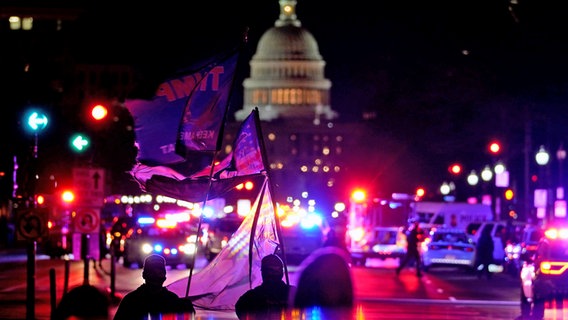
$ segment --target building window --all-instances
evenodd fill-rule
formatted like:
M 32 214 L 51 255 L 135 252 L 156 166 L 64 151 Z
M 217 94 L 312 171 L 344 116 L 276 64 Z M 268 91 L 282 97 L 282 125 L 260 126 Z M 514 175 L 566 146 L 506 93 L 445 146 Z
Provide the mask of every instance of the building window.
M 257 104 L 267 104 L 268 102 L 268 98 L 267 91 L 263 89 L 257 89 L 252 91 L 252 103 L 256 105 Z
M 22 23 L 20 17 L 15 16 L 11 16 L 9 19 L 10 29 L 13 30 L 19 30 L 23 27 L 21 25 Z
M 24 17 L 22 20 L 22 29 L 25 30 L 31 30 L 33 27 L 33 18 L 31 17 Z

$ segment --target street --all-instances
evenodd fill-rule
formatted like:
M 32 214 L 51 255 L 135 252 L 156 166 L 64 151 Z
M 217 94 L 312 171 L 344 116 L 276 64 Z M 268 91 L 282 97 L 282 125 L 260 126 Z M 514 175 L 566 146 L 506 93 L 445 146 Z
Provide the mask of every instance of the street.
M 495 274 L 492 280 L 479 279 L 473 274 L 458 270 L 444 269 L 434 269 L 418 279 L 412 269 L 406 269 L 397 277 L 394 271 L 396 261 L 371 261 L 366 267 L 358 266 L 353 268 L 356 295 L 356 309 L 353 317 L 359 319 L 513 319 L 519 315 L 519 280 L 504 274 Z M 26 261 L 21 259 L 14 261 L 5 261 L 0 264 L 0 319 L 26 319 Z M 49 319 L 50 311 L 50 270 L 54 269 L 57 302 L 61 299 L 64 288 L 65 261 L 48 259 L 40 256 L 36 260 L 35 295 L 34 315 L 37 320 Z M 127 269 L 118 262 L 115 266 L 116 273 L 115 290 L 115 301 L 110 311 L 111 315 L 115 313 L 119 298 L 142 283 L 141 270 L 135 267 Z M 103 289 L 111 290 L 110 262 L 107 258 L 101 265 L 88 263 L 88 283 Z M 69 261 L 69 289 L 84 283 L 85 265 L 84 261 Z M 196 319 L 237 319 L 233 312 L 216 312 L 197 310 Z M 189 270 L 180 266 L 175 269 L 168 269 L 168 278 L 165 285 L 189 275 Z M 548 305 L 546 313 L 547 319 L 568 319 L 564 312 Z M 198 259 L 194 274 L 206 263 L 206 259 Z M 290 266 L 290 282 L 294 282 L 294 266 Z

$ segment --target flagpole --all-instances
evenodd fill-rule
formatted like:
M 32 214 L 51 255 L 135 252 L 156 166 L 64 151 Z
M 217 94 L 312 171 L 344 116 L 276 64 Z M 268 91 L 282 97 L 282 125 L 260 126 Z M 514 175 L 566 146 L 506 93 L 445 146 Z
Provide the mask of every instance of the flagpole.
M 272 205 L 274 209 L 274 217 L 276 224 L 276 231 L 279 241 L 282 254 L 282 259 L 284 264 L 284 268 L 286 280 L 286 284 L 290 284 L 285 249 L 284 241 L 282 235 L 281 227 L 279 218 L 277 214 L 277 209 L 274 195 L 273 190 L 273 186 L 270 177 L 270 167 L 268 164 L 263 136 L 260 124 L 260 121 L 258 107 L 254 107 L 253 111 L 255 119 L 256 130 L 258 137 L 259 144 L 261 151 L 261 155 L 264 169 L 268 178 L 268 182 L 267 186 L 271 196 Z
M 264 200 L 265 190 L 267 186 L 267 182 L 268 178 L 266 178 L 262 186 L 260 196 L 253 221 L 251 229 L 249 244 L 249 256 L 248 254 L 249 262 L 249 284 L 252 289 L 252 271 L 253 253 L 253 248 L 254 240 L 256 232 L 257 224 L 261 209 Z
M 188 297 L 191 283 L 191 280 L 195 264 L 195 261 L 199 245 L 201 238 L 201 229 L 203 217 L 203 210 L 205 207 L 208 200 L 209 195 L 212 188 L 213 176 L 215 167 L 215 163 L 222 145 L 223 138 L 224 132 L 224 128 L 226 124 L 230 101 L 233 91 L 233 85 L 231 85 L 229 89 L 227 101 L 224 112 L 223 117 L 217 138 L 216 146 L 215 151 L 212 158 L 211 165 L 211 169 L 209 175 L 209 180 L 207 192 L 204 199 L 198 225 L 197 234 L 196 252 L 193 256 L 191 266 L 189 273 L 188 280 L 185 297 Z M 234 54 L 234 50 L 223 59 L 223 61 Z M 194 90 L 195 89 L 199 86 L 195 86 Z M 233 81 L 235 76 L 233 74 Z M 241 51 L 238 48 L 237 51 Z
M 190 288 L 192 275 L 194 270 L 196 257 L 198 252 L 199 245 L 201 241 L 201 231 L 203 216 L 203 209 L 205 208 L 212 186 L 212 177 L 214 172 L 215 164 L 218 153 L 216 150 L 212 159 L 211 165 L 211 169 L 209 175 L 208 188 L 202 206 L 197 229 L 196 246 L 195 253 L 192 258 L 191 266 L 189 272 L 187 285 L 186 290 L 185 297 L 188 297 Z

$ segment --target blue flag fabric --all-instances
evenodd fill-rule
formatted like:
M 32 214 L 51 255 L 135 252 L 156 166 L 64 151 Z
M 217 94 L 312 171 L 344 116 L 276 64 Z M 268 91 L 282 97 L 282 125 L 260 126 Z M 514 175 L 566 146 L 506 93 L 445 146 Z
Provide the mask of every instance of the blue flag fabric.
M 251 113 L 243 122 L 240 127 L 239 131 L 233 144 L 234 150 L 215 167 L 213 173 L 213 178 L 222 179 L 237 176 L 256 174 L 261 173 L 265 170 L 260 143 L 262 138 L 258 129 L 260 126 L 260 122 L 258 114 L 258 109 L 254 108 Z M 211 172 L 211 165 L 191 175 L 192 178 L 208 177 Z
M 245 175 L 257 173 L 265 170 L 262 155 L 260 143 L 261 139 L 258 129 L 260 126 L 259 122 L 258 109 L 255 108 L 242 124 L 238 135 L 234 144 L 234 152 L 233 157 L 236 170 L 239 175 Z
M 190 176 L 186 176 L 166 166 L 149 166 L 142 164 L 136 164 L 130 173 L 143 191 L 170 196 L 175 198 L 196 201 L 202 200 L 206 197 L 210 199 L 221 196 L 246 180 L 258 179 L 254 176 L 264 177 L 265 169 L 261 148 L 260 124 L 258 109 L 254 109 L 241 125 L 233 145 L 235 150 L 214 167 L 211 186 L 209 186 L 209 176 L 211 172 L 211 165 Z
M 219 136 L 229 105 L 229 98 L 236 70 L 238 59 L 238 51 L 228 58 L 212 67 L 204 76 L 199 86 L 195 87 L 185 108 L 180 130 L 178 143 L 181 144 L 182 150 L 201 151 L 215 151 L 220 149 Z
M 129 99 L 124 103 L 134 118 L 136 141 L 139 149 L 137 161 L 149 164 L 162 165 L 184 162 L 186 151 L 211 151 L 216 150 L 220 133 L 228 106 L 228 100 L 234 77 L 238 58 L 238 50 L 224 59 L 216 61 L 199 70 L 178 74 L 163 81 L 158 87 L 154 96 L 151 100 L 139 99 Z M 180 141 L 184 149 L 180 151 Z

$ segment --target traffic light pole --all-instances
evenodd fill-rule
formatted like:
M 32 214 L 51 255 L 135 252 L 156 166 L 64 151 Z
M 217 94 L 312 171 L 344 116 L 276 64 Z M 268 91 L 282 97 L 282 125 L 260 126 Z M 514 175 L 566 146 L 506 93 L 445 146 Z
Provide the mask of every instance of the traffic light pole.
M 29 240 L 27 244 L 27 280 L 26 303 L 26 320 L 35 320 L 35 281 L 36 259 L 36 240 Z
M 35 193 L 36 181 L 35 181 L 38 169 L 37 160 L 38 162 L 38 138 L 39 132 L 43 130 L 47 126 L 48 120 L 46 115 L 37 111 L 34 111 L 29 114 L 25 120 L 29 128 L 33 131 L 34 137 L 32 165 L 31 166 L 31 177 L 28 181 L 29 185 L 29 194 L 31 202 L 31 209 L 34 210 L 37 208 Z M 26 303 L 26 320 L 35 320 L 35 284 L 36 262 L 36 254 L 37 238 L 27 240 L 27 280 Z M 41 225 L 39 229 L 41 232 Z
M 36 251 L 37 245 L 36 240 L 27 240 L 27 279 L 26 302 L 26 320 L 35 320 L 35 284 L 36 262 Z M 30 180 L 30 193 L 32 210 L 36 208 L 35 197 L 35 178 L 37 171 L 38 145 L 38 136 L 37 132 L 34 132 L 33 160 L 32 171 L 33 174 Z

